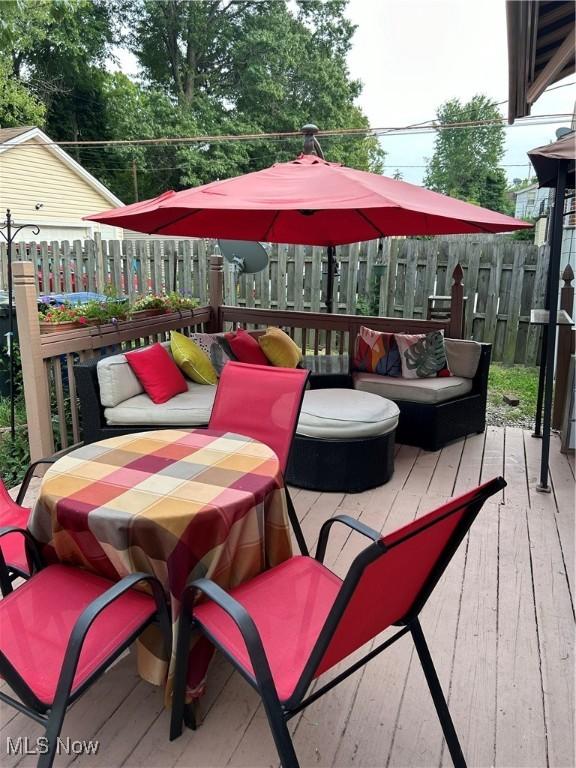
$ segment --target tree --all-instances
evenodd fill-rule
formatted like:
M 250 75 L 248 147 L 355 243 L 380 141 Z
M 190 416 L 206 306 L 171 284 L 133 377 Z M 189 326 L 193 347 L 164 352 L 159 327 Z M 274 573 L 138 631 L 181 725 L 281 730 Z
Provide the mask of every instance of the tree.
M 428 164 L 424 183 L 428 188 L 499 211 L 506 211 L 508 207 L 506 195 L 506 176 L 500 165 L 504 151 L 504 129 L 501 115 L 495 102 L 482 95 L 476 95 L 468 102 L 463 104 L 457 99 L 448 100 L 437 111 L 438 125 L 433 155 Z M 466 123 L 486 120 L 484 125 L 472 125 L 468 127 L 443 128 L 439 126 L 454 123 Z
M 45 106 L 24 84 L 12 76 L 9 64 L 4 60 L 0 59 L 0 128 L 13 127 L 25 125 L 32 125 L 43 128 L 45 117 Z
M 44 129 L 57 141 L 168 139 L 183 137 L 182 141 L 142 145 L 70 146 L 65 149 L 125 202 L 135 200 L 135 176 L 141 200 L 170 188 L 177 189 L 264 168 L 273 162 L 291 159 L 301 151 L 302 138 L 258 139 L 251 141 L 193 141 L 196 136 L 232 136 L 250 133 L 298 132 L 303 124 L 312 121 L 324 129 L 359 128 L 359 136 L 327 137 L 321 141 L 327 158 L 362 169 L 381 170 L 384 155 L 376 138 L 369 135 L 369 122 L 355 102 L 362 86 L 349 75 L 346 60 L 355 27 L 343 16 L 347 0 L 204 0 L 200 2 L 177 0 L 3 0 L 0 27 L 0 59 L 20 98 L 10 96 L 10 104 L 27 103 L 17 109 L 31 118 L 7 117 L 13 122 L 37 122 L 44 111 Z M 137 57 L 142 71 L 137 81 L 110 69 L 114 45 L 128 45 Z M 0 118 L 3 100 L 0 94 Z
M 199 3 L 175 0 L 159 3 L 154 0 L 127 0 L 126 11 L 133 32 L 129 44 L 141 64 L 144 77 L 150 84 L 171 94 L 184 114 L 190 113 L 207 132 L 222 133 L 221 122 L 256 133 L 297 132 L 303 124 L 312 121 L 324 129 L 346 127 L 369 128 L 367 120 L 354 102 L 360 91 L 360 84 L 350 78 L 345 60 L 355 27 L 343 16 L 346 3 L 342 0 L 298 2 L 294 7 L 285 0 L 235 1 L 211 0 Z M 380 170 L 383 154 L 375 137 L 325 140 L 325 150 L 329 157 L 365 169 Z M 248 148 L 250 169 L 259 169 L 275 161 L 290 159 L 301 149 L 300 138 L 289 141 L 257 141 Z

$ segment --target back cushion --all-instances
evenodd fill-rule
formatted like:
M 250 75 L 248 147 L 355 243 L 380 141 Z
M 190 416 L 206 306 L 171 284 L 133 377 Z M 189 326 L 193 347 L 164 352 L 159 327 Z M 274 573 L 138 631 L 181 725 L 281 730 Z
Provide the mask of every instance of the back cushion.
M 466 378 L 473 378 L 476 373 L 480 359 L 482 346 L 478 342 L 469 340 L 449 339 L 444 340 L 447 361 L 450 369 L 454 376 Z
M 125 354 L 118 354 L 101 359 L 97 365 L 97 374 L 100 392 L 100 400 L 103 407 L 115 407 L 124 401 L 143 393 L 144 389 L 128 363 Z M 170 342 L 162 342 L 162 346 L 170 353 Z

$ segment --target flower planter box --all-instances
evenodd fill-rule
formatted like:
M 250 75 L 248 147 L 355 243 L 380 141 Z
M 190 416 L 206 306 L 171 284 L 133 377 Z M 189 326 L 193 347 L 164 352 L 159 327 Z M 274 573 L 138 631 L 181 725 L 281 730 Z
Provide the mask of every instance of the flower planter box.
M 39 321 L 40 331 L 41 334 L 61 332 L 73 330 L 83 327 L 83 324 L 73 321 L 58 323 L 54 323 L 42 321 Z
M 153 317 L 159 315 L 166 314 L 167 310 L 164 308 L 153 308 L 149 309 L 135 311 L 130 313 L 130 319 L 143 319 L 149 317 Z

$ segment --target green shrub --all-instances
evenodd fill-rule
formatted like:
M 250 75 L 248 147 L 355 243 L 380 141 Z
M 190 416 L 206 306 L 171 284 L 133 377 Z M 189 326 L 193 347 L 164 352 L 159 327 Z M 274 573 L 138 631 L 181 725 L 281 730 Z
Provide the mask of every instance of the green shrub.
M 30 462 L 29 448 L 28 443 L 28 430 L 24 427 L 17 427 L 14 440 L 12 440 L 9 432 L 4 433 L 0 438 L 0 473 L 4 483 L 7 488 L 11 488 L 20 483 Z

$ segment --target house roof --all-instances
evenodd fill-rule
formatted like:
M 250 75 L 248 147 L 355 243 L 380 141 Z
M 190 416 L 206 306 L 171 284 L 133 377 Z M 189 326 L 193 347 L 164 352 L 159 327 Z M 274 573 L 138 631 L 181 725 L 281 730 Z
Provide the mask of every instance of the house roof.
M 33 126 L 20 126 L 22 127 L 0 129 L 0 154 L 10 150 L 26 142 L 34 140 L 38 143 L 46 145 L 46 150 L 54 155 L 106 199 L 110 202 L 111 207 L 117 208 L 125 204 L 111 192 L 111 191 L 59 146 L 52 141 L 49 136 L 40 129 Z
M 530 185 L 529 185 L 518 190 L 512 190 L 513 194 L 517 196 L 521 194 L 538 188 L 538 183 L 534 183 Z
M 508 42 L 509 86 L 509 123 L 513 123 L 515 119 L 529 115 L 533 104 L 548 86 L 575 72 L 575 61 L 574 40 L 576 13 L 574 3 L 561 0 L 550 2 L 542 0 L 507 0 L 506 5 Z
M 0 128 L 0 145 L 6 142 L 9 140 L 29 131 L 34 130 L 34 126 L 19 126 L 21 127 Z

